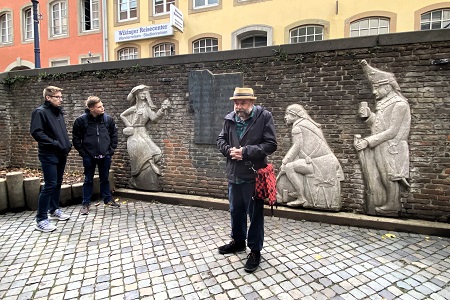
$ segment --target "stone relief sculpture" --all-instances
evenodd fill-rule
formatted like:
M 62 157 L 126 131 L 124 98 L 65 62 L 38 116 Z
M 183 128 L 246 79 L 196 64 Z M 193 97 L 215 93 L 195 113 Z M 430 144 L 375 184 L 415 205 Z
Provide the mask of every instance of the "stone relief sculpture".
M 366 199 L 365 208 L 367 214 L 388 215 L 397 215 L 401 208 L 400 197 L 400 185 L 410 186 L 407 180 L 409 176 L 409 150 L 407 141 L 411 124 L 410 108 L 407 100 L 400 92 L 400 88 L 393 74 L 385 72 L 370 66 L 364 59 L 361 64 L 365 74 L 372 85 L 372 91 L 376 99 L 375 114 L 363 101 L 358 111 L 359 115 L 366 123 L 371 131 L 371 135 L 363 138 L 359 135 L 355 136 L 354 146 L 358 152 L 366 185 Z
M 124 128 L 123 132 L 127 137 L 127 150 L 130 158 L 131 172 L 131 177 L 129 181 L 130 187 L 138 189 L 154 191 L 160 191 L 159 178 L 161 174 L 158 164 L 161 158 L 161 150 L 152 140 L 146 128 L 147 124 L 151 121 L 155 122 L 162 117 L 170 106 L 169 99 L 164 100 L 160 109 L 155 112 L 156 108 L 150 97 L 149 87 L 144 85 L 138 85 L 131 90 L 127 97 L 132 106 L 123 112 L 120 116 L 126 127 Z
M 285 121 L 288 125 L 292 125 L 292 145 L 283 159 L 281 167 L 277 179 L 277 201 L 292 207 L 301 207 L 337 211 L 341 209 L 340 182 L 345 178 L 339 162 L 328 145 L 325 139 L 319 124 L 312 119 L 301 105 L 294 104 L 287 107 L 285 115 Z

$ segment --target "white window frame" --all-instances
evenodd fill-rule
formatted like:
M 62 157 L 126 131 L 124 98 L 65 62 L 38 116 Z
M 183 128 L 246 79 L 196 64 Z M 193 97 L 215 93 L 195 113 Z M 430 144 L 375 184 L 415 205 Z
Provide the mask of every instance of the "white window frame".
M 68 31 L 67 5 L 67 1 L 58 1 L 50 4 L 51 27 L 50 30 L 52 38 L 53 37 L 63 36 L 67 35 Z M 56 12 L 59 15 L 55 16 Z
M 138 49 L 135 47 L 126 47 L 117 51 L 117 54 L 118 60 L 128 60 L 140 58 L 139 57 Z
M 385 17 L 367 17 L 360 19 L 356 20 L 351 23 L 350 24 L 350 37 L 368 36 L 372 35 L 385 34 L 390 32 L 390 19 Z M 378 26 L 372 26 L 370 22 L 375 20 L 379 21 L 378 22 Z M 368 21 L 368 26 L 366 29 L 365 27 L 361 28 L 361 25 L 366 21 Z M 380 26 L 380 21 L 385 21 L 387 22 L 387 26 Z M 382 28 L 387 28 L 387 32 L 380 32 Z M 363 31 L 367 31 L 369 33 L 361 35 L 362 30 Z M 370 32 L 376 29 L 376 33 L 372 33 Z M 358 34 L 355 35 L 356 31 Z
M 166 42 L 167 43 L 161 43 L 156 45 L 152 47 L 153 57 L 173 56 L 174 54 L 175 56 L 175 44 Z
M 50 62 L 50 67 L 57 67 L 66 66 L 70 65 L 70 60 L 68 59 L 52 59 Z
M 118 21 L 120 22 L 133 20 L 137 19 L 138 12 L 137 9 L 137 0 L 118 0 Z M 122 12 L 126 13 L 126 17 L 122 18 L 121 16 Z M 132 17 L 133 11 L 136 16 Z M 134 6 L 131 5 L 135 4 L 134 5 Z
M 211 7 L 219 5 L 219 1 L 221 0 L 192 0 L 193 2 L 193 8 L 196 9 L 202 9 L 207 7 Z M 202 1 L 205 3 L 201 5 L 197 5 L 196 2 L 198 1 Z M 216 3 L 213 3 L 214 2 Z
M 100 1 L 98 0 L 81 0 L 81 6 L 80 4 L 81 10 L 80 14 L 81 30 L 83 32 L 87 32 L 92 31 L 99 30 L 100 26 Z M 87 12 L 86 9 L 86 4 L 90 5 L 89 6 Z M 86 29 L 87 25 L 89 25 L 91 29 Z
M 84 57 L 80 58 L 80 64 L 84 64 L 93 63 L 101 62 L 101 57 L 97 55 L 91 55 L 93 56 Z
M 9 12 L 2 12 L 4 13 L 0 13 L 0 44 L 4 45 L 11 44 L 12 42 L 12 32 L 13 34 L 12 25 L 12 14 Z
M 205 38 L 201 38 L 196 40 L 192 43 L 192 47 L 193 53 L 200 53 L 217 52 L 219 48 L 218 42 L 219 44 L 219 42 L 217 38 L 207 37 Z M 210 40 L 211 44 L 212 45 L 207 45 Z M 201 45 L 203 40 L 205 45 Z M 215 41 L 215 46 L 214 44 Z M 206 50 L 211 50 L 209 51 Z
M 171 4 L 175 5 L 176 1 L 177 0 L 152 0 L 153 8 L 153 15 L 156 16 L 160 15 L 169 14 L 170 12 L 170 4 Z M 158 6 L 162 5 L 163 9 L 163 11 L 161 12 L 156 12 L 156 5 L 157 7 L 156 1 L 161 2 L 163 3 L 159 4 L 158 5 Z
M 34 38 L 34 27 L 33 12 L 32 7 L 28 7 L 23 10 L 22 22 L 23 20 L 22 32 L 23 30 L 23 41 L 32 41 Z
M 300 26 L 294 28 L 289 31 L 289 35 L 290 43 L 293 44 L 306 42 L 319 41 L 324 40 L 324 34 L 325 28 L 321 25 L 312 24 L 308 25 L 304 25 Z M 300 29 L 305 29 L 305 34 L 300 34 Z M 317 29 L 321 29 L 321 33 L 317 33 Z M 313 32 L 308 33 L 309 29 L 313 30 Z M 312 37 L 312 40 L 308 40 L 309 37 Z M 300 39 L 304 39 L 304 41 L 299 41 Z M 320 36 L 319 40 L 315 37 L 319 37 Z M 295 35 L 293 35 L 294 33 L 295 31 Z M 295 41 L 292 40 L 295 39 Z
M 421 14 L 420 27 L 421 30 L 430 30 L 435 29 L 450 28 L 450 9 L 436 9 L 438 10 L 429 11 L 425 13 Z M 434 19 L 433 21 L 433 15 L 438 14 L 436 13 L 441 13 L 441 15 L 439 19 Z M 433 24 L 437 24 L 435 23 L 440 23 L 440 27 L 438 28 L 432 28 Z M 424 15 L 430 15 L 430 16 L 429 20 L 424 20 Z M 425 24 L 429 28 L 423 28 Z
M 273 42 L 273 28 L 269 26 L 263 25 L 251 25 L 253 26 L 249 26 L 241 28 L 231 33 L 231 44 L 232 49 L 241 49 L 241 40 L 247 38 L 251 36 L 257 36 L 255 35 L 261 36 L 265 35 L 267 38 L 267 46 L 272 46 Z

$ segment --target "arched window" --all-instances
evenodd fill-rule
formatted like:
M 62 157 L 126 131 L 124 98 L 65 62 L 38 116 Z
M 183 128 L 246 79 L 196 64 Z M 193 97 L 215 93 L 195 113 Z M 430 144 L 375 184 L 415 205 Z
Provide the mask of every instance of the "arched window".
M 121 60 L 127 60 L 140 58 L 138 56 L 138 49 L 133 47 L 126 47 L 128 48 L 124 48 L 118 51 L 118 59 Z
M 428 12 L 427 12 L 421 15 L 420 28 L 422 30 L 437 29 L 446 28 L 450 28 L 450 9 L 438 9 L 440 10 L 436 10 Z
M 23 19 L 22 17 L 23 23 L 22 29 L 23 35 L 23 40 L 25 41 L 29 41 L 33 40 L 34 36 L 33 34 L 34 30 L 33 16 L 31 7 L 29 7 L 23 10 Z
M 296 43 L 300 43 L 314 41 L 319 41 L 324 39 L 324 27 L 319 25 L 307 25 L 303 26 L 297 27 L 290 31 L 290 42 L 291 44 Z
M 215 38 L 203 38 L 197 40 L 193 42 L 193 53 L 198 53 L 211 52 L 218 51 L 218 40 Z
M 158 57 L 175 55 L 175 45 L 172 43 L 160 43 L 162 44 L 155 45 L 153 48 L 153 57 Z
M 67 33 L 67 5 L 66 1 L 59 1 L 52 4 L 51 5 L 50 14 L 51 12 L 51 36 L 55 36 L 66 35 Z
M 240 40 L 240 48 L 253 48 L 267 46 L 267 36 L 265 35 L 256 35 L 248 37 L 247 37 Z
M 7 12 L 6 13 L 2 13 L 0 16 L 0 24 L 1 40 L 1 44 L 8 44 L 12 43 L 12 28 L 11 13 Z
M 389 24 L 390 20 L 388 18 L 378 17 L 371 17 L 367 18 L 361 19 L 355 21 L 350 24 L 350 37 L 364 36 L 382 34 L 389 33 Z

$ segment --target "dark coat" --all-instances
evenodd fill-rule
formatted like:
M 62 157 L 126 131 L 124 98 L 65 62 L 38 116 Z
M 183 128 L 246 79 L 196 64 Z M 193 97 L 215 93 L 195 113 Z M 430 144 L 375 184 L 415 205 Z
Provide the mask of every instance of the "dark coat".
M 229 182 L 235 182 L 237 177 L 241 179 L 248 180 L 255 179 L 255 174 L 252 167 L 256 170 L 267 166 L 267 156 L 276 151 L 277 147 L 276 135 L 274 123 L 272 115 L 268 110 L 260 106 L 254 106 L 254 116 L 252 117 L 251 122 L 246 129 L 241 139 L 239 139 L 236 129 L 235 115 L 234 111 L 226 115 L 223 128 L 216 141 L 220 152 L 227 158 L 226 167 L 227 178 Z M 230 154 L 230 147 L 244 147 L 242 160 L 232 160 Z
M 113 155 L 118 143 L 118 130 L 113 118 L 106 114 L 100 115 L 94 118 L 90 113 L 89 109 L 86 109 L 84 114 L 78 117 L 75 121 L 73 126 L 72 137 L 73 137 L 72 141 L 75 148 L 82 157 L 86 155 L 94 156 L 103 155 L 101 156 Z
M 49 101 L 45 101 L 44 103 L 35 109 L 32 113 L 30 125 L 30 133 L 38 143 L 38 154 L 48 154 L 67 155 L 70 151 L 72 146 L 69 139 L 62 109 L 59 107 L 53 106 Z

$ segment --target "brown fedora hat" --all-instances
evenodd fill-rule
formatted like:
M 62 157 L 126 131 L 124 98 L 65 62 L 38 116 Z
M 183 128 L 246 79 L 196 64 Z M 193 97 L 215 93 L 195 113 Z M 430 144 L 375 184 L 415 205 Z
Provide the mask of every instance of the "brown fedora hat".
M 236 87 L 234 91 L 233 97 L 230 97 L 230 100 L 245 99 L 249 99 L 253 100 L 257 99 L 254 95 L 253 89 L 251 88 L 244 88 Z

